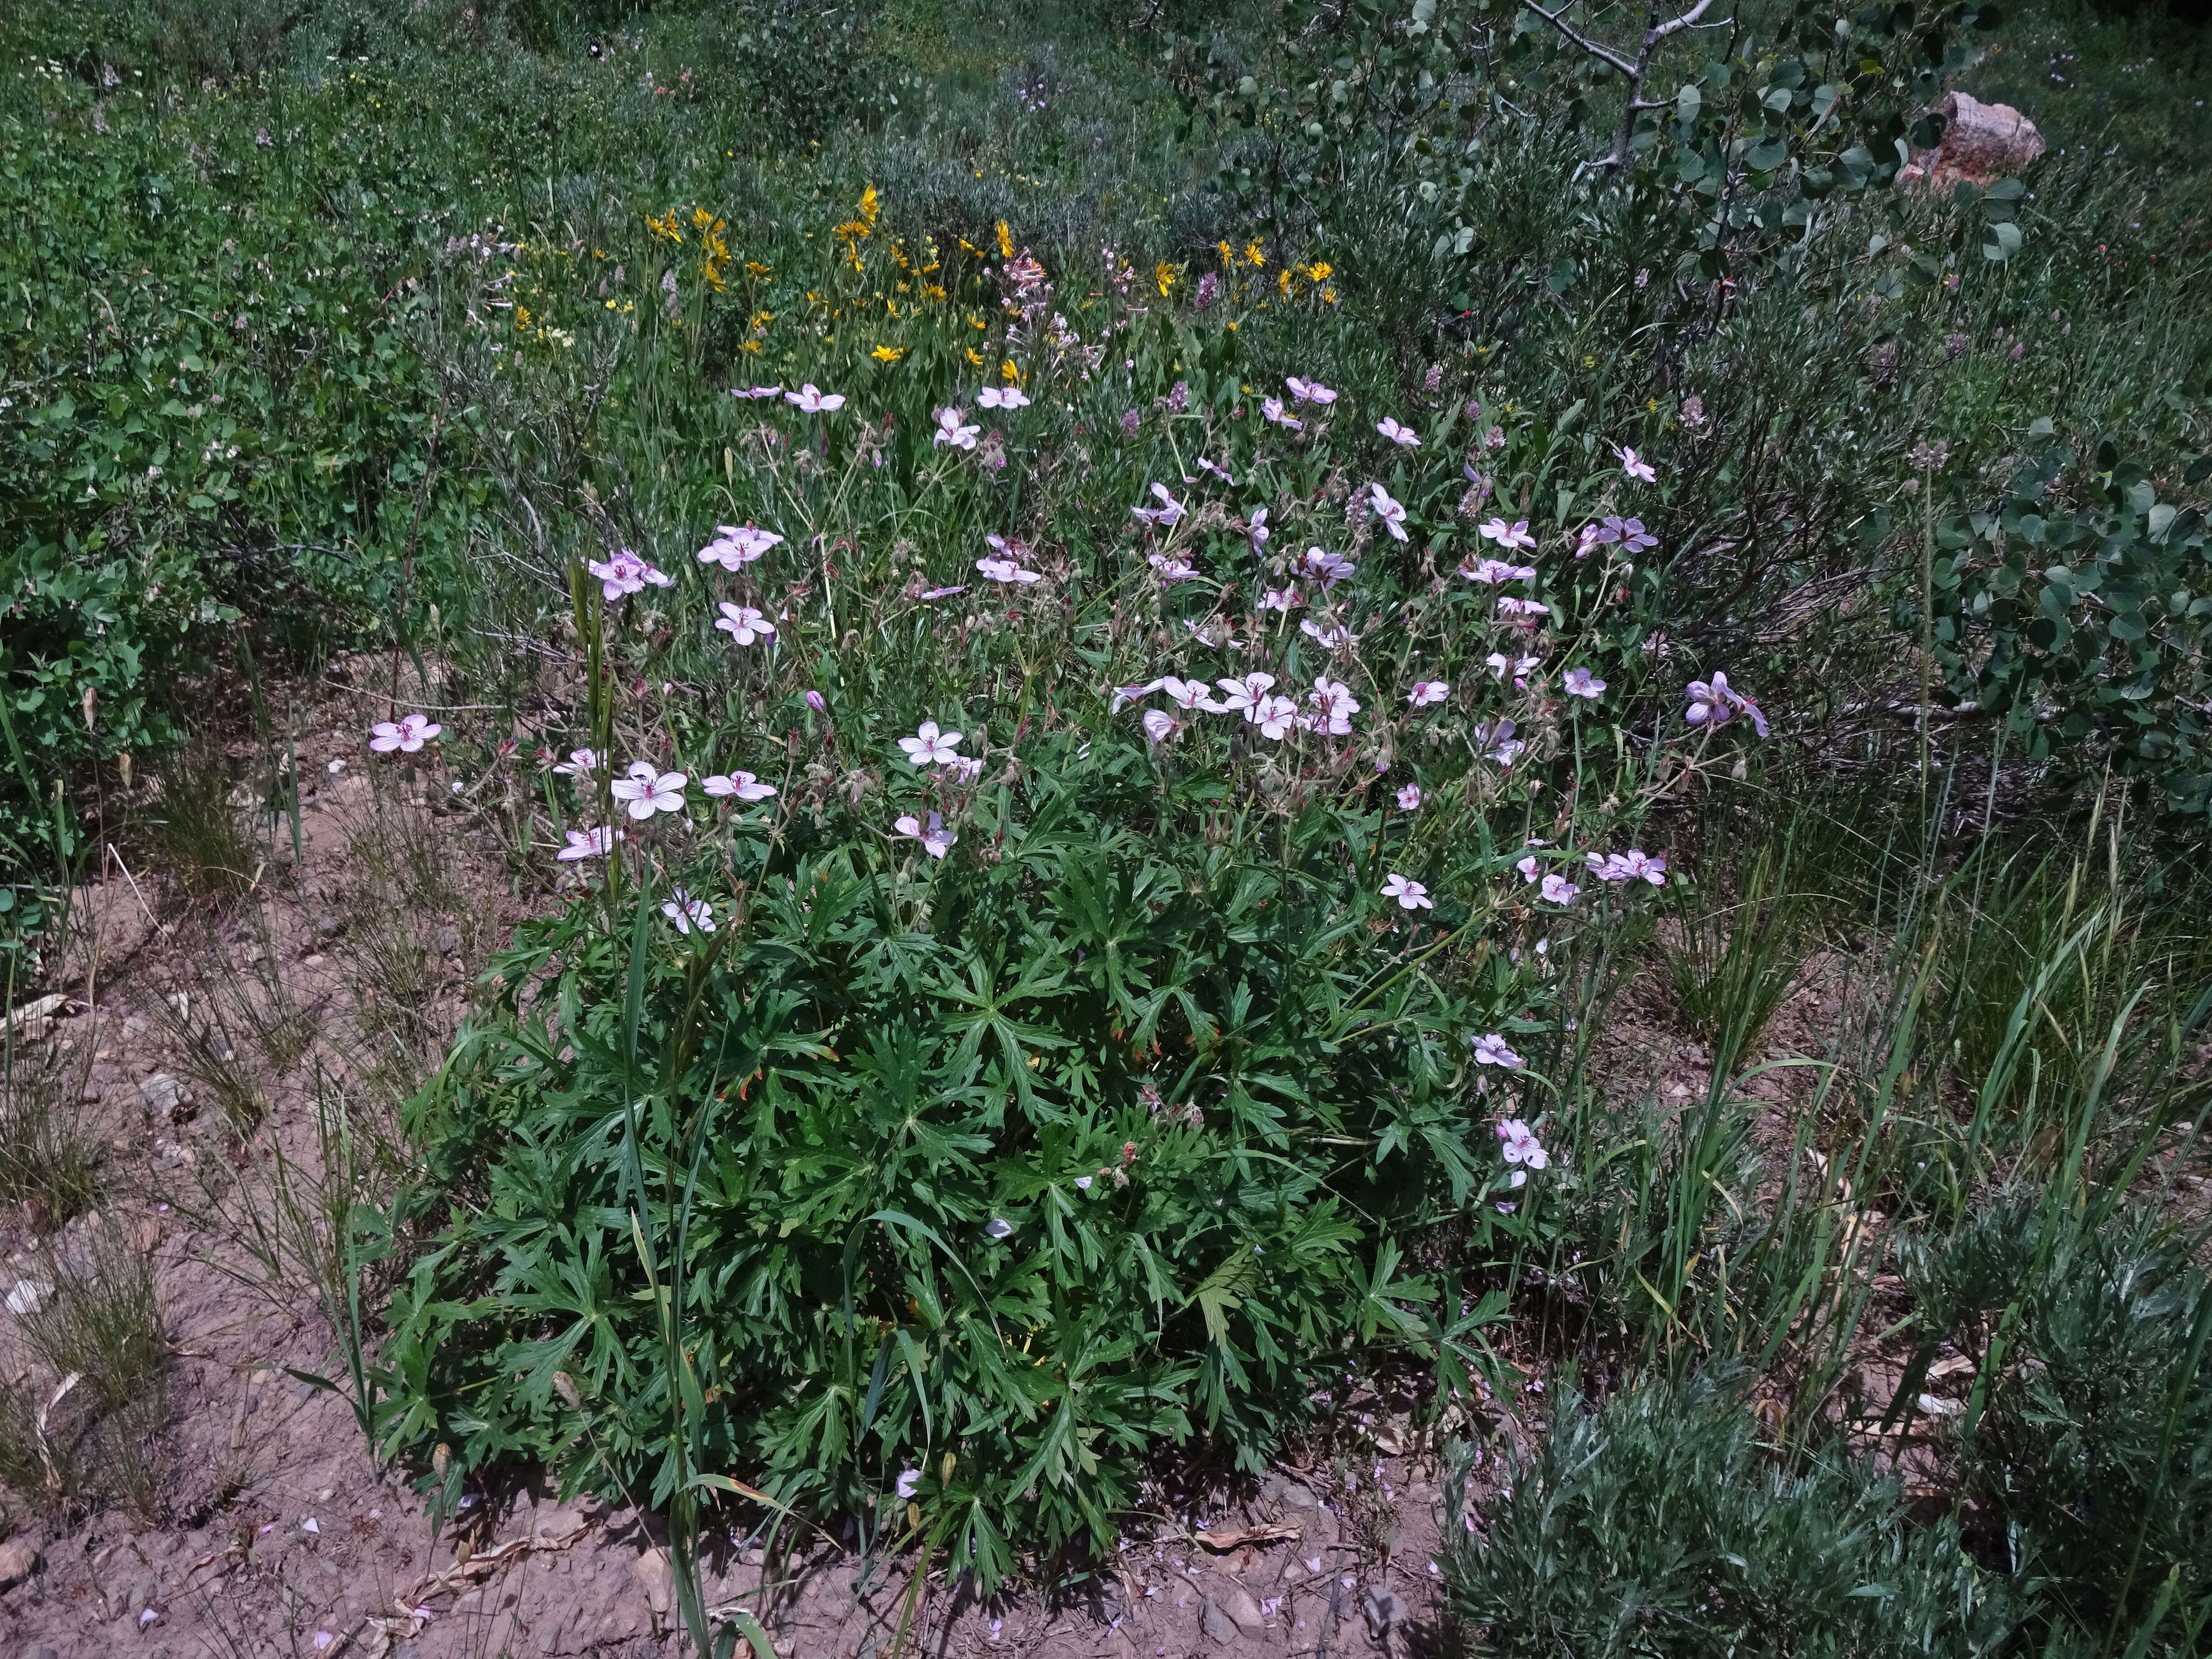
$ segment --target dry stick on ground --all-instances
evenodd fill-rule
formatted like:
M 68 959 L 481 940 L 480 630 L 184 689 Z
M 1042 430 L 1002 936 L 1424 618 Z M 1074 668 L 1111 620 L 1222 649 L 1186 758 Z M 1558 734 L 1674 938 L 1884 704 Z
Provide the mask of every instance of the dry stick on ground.
M 1627 97 L 1607 155 L 1595 166 L 1615 169 L 1626 165 L 1638 113 L 1673 106 L 1673 99 L 1647 100 L 1642 96 L 1644 85 L 1658 46 L 1674 34 L 1698 25 L 1713 0 L 1698 0 L 1688 10 L 1662 22 L 1661 7 L 1650 7 L 1646 28 L 1632 61 L 1616 50 L 1581 33 L 1564 20 L 1574 0 L 1561 4 L 1557 11 L 1547 11 L 1533 0 L 1522 0 L 1523 4 L 1580 50 L 1616 70 L 1628 80 Z

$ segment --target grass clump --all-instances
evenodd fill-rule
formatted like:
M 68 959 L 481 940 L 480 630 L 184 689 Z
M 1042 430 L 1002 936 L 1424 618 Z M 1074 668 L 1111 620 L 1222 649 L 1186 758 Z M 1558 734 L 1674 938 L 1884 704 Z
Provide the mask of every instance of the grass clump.
M 1577 1655 L 1577 1659 L 1738 1655 L 1966 1655 L 1998 1650 L 2021 1616 L 2006 1580 L 1984 1572 L 1963 1553 L 1955 1521 L 1925 1528 L 1908 1520 L 1898 1486 L 1841 1450 L 1790 1459 L 1762 1432 L 1744 1373 L 1717 1369 L 1678 1382 L 1645 1381 L 1589 1409 L 1571 1387 L 1561 1389 L 1542 1446 L 1486 1507 L 1486 1535 L 1457 1540 L 1446 1559 L 1451 1607 L 1471 1628 L 1475 1650 L 1510 1655 Z

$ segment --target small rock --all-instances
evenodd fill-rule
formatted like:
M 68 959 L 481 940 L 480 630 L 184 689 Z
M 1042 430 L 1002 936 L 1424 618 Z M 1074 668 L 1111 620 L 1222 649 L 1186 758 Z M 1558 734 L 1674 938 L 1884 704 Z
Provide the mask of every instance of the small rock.
M 583 1516 L 574 1509 L 556 1508 L 540 1511 L 532 1528 L 535 1536 L 541 1539 L 555 1539 L 569 1535 L 583 1524 Z
M 133 1014 L 126 1018 L 124 1023 L 124 1030 L 126 1036 L 143 1036 L 148 1029 L 147 1020 L 142 1016 Z
M 1206 1634 L 1216 1642 L 1225 1644 L 1236 1640 L 1237 1632 L 1236 1625 L 1210 1598 L 1201 1601 L 1201 1623 Z
M 173 1121 L 184 1121 L 190 1116 L 191 1092 L 187 1086 L 169 1073 L 157 1072 L 139 1081 L 137 1090 L 143 1108 L 151 1115 L 168 1117 Z
M 207 1036 L 204 1046 L 211 1057 L 221 1062 L 228 1063 L 236 1060 L 235 1050 L 226 1036 L 220 1032 L 211 1032 Z
M 1924 179 L 1932 187 L 1947 190 L 1960 180 L 1985 186 L 2000 176 L 2016 174 L 2044 154 L 2045 143 L 2034 124 L 2009 105 L 1983 103 L 1961 92 L 1946 93 L 1936 108 L 1946 122 L 1942 139 L 1936 149 L 1917 152 L 1899 175 L 1901 182 Z
M 33 1541 L 27 1538 L 16 1538 L 0 1542 L 0 1593 L 11 1589 L 37 1571 L 41 1563 L 41 1552 Z
M 19 1317 L 35 1313 L 53 1290 L 52 1284 L 25 1279 L 18 1280 L 6 1294 L 4 1304 L 8 1312 Z
M 325 957 L 319 952 L 307 954 L 302 960 L 302 965 L 308 968 L 318 968 L 324 964 Z
M 1316 1507 L 1318 1500 L 1313 1491 L 1303 1483 L 1290 1481 L 1285 1483 L 1281 1490 L 1281 1499 L 1289 1507 L 1299 1509 L 1311 1509 Z
M 104 1085 L 97 1080 L 88 1080 L 82 1091 L 82 1098 L 85 1103 L 94 1103 L 100 1100 L 104 1092 Z
M 335 938 L 342 929 L 342 923 L 336 915 L 325 913 L 319 915 L 314 919 L 313 928 L 318 936 L 325 939 Z
M 1258 1632 L 1264 1627 L 1264 1617 L 1256 1601 L 1243 1587 L 1231 1583 L 1220 1593 L 1219 1606 L 1237 1626 L 1247 1632 Z
M 648 1605 L 656 1615 L 666 1615 L 673 1603 L 672 1572 L 665 1552 L 656 1547 L 648 1548 L 634 1560 L 631 1571 L 644 1589 Z
M 1408 1614 L 1406 1603 L 1394 1590 L 1382 1587 L 1370 1589 L 1365 1599 L 1365 1613 L 1371 1631 L 1379 1637 L 1404 1621 Z
M 447 956 L 456 953 L 459 950 L 460 939 L 458 929 L 451 926 L 440 927 L 434 937 L 434 947 L 439 954 Z

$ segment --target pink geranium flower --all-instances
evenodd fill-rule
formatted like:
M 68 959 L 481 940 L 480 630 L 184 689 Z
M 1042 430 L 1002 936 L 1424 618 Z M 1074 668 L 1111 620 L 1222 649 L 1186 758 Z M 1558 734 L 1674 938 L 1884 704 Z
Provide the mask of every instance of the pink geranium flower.
M 727 775 L 719 775 L 708 776 L 702 780 L 702 791 L 711 797 L 722 798 L 733 797 L 742 801 L 752 802 L 774 797 L 777 793 L 775 787 L 758 781 L 752 773 L 739 770 Z
M 936 428 L 933 435 L 933 446 L 947 445 L 969 451 L 975 450 L 980 434 L 980 427 L 975 424 L 963 424 L 963 411 L 956 407 L 948 406 L 936 410 Z
M 978 392 L 976 402 L 982 408 L 1006 410 L 1012 410 L 1029 406 L 1031 401 L 1017 386 L 996 387 L 986 386 Z
M 1522 1060 L 1507 1043 L 1500 1033 L 1489 1033 L 1473 1039 L 1474 1057 L 1479 1064 L 1495 1065 L 1510 1069 L 1520 1066 Z
M 728 602 L 720 602 L 719 608 L 723 615 L 714 625 L 717 629 L 729 633 L 738 646 L 750 646 L 758 639 L 772 636 L 776 631 L 774 626 L 765 620 L 762 612 L 754 607 L 739 605 Z
M 742 526 L 718 526 L 716 538 L 699 551 L 698 559 L 702 562 L 717 563 L 733 572 L 757 560 L 785 539 L 781 535 L 749 524 Z
M 1387 898 L 1395 898 L 1402 908 L 1409 911 L 1419 908 L 1434 909 L 1433 902 L 1427 896 L 1428 890 L 1424 884 L 1394 872 L 1389 875 L 1381 890 L 1381 896 Z
M 1526 519 L 1510 523 L 1500 515 L 1493 517 L 1479 526 L 1480 535 L 1498 544 L 1507 551 L 1535 546 L 1535 538 L 1529 530 Z
M 1595 701 L 1607 690 L 1607 683 L 1594 677 L 1587 668 L 1577 666 L 1567 670 L 1564 678 L 1563 688 L 1568 695 Z
M 371 749 L 376 752 L 386 753 L 396 751 L 413 754 L 422 750 L 427 741 L 440 736 L 443 727 L 420 714 L 410 713 L 397 722 L 380 722 L 372 726 Z
M 916 768 L 958 761 L 957 746 L 963 735 L 958 732 L 943 732 L 935 721 L 923 721 L 914 737 L 899 738 L 898 744 Z
M 1141 506 L 1131 508 L 1133 514 L 1160 528 L 1170 528 L 1179 521 L 1184 512 L 1183 505 L 1176 500 L 1164 484 L 1155 483 L 1150 486 L 1151 494 L 1159 501 L 1160 506 L 1150 507 Z
M 671 920 L 679 933 L 688 935 L 695 929 L 709 934 L 715 931 L 712 906 L 708 901 L 695 899 L 682 887 L 672 889 L 672 899 L 660 906 L 661 913 Z
M 586 830 L 568 830 L 564 832 L 568 845 L 555 854 L 556 861 L 571 862 L 606 854 L 616 842 L 626 840 L 623 831 L 611 826 L 600 826 Z
M 903 815 L 895 821 L 894 829 L 901 836 L 920 840 L 927 854 L 933 860 L 942 860 L 957 840 L 957 835 L 945 827 L 940 813 L 931 811 L 926 830 L 921 821 L 913 815 Z
M 586 568 L 590 574 L 602 580 L 603 598 L 609 602 L 641 590 L 647 585 L 665 587 L 672 585 L 673 579 L 629 549 L 622 549 L 608 560 L 587 562 Z
M 806 413 L 825 413 L 836 412 L 842 408 L 846 400 L 843 395 L 822 393 L 812 383 L 805 383 L 799 392 L 784 393 L 786 400 Z
M 1370 499 L 1371 510 L 1393 538 L 1402 543 L 1409 539 L 1405 526 L 1407 510 L 1403 504 L 1393 498 L 1380 483 L 1370 484 Z
M 650 762 L 633 763 L 624 778 L 616 780 L 610 787 L 614 800 L 626 804 L 626 809 L 632 819 L 644 822 L 658 813 L 678 813 L 684 810 L 684 792 L 689 775 L 682 772 L 660 773 Z
M 1379 434 L 1399 447 L 1409 448 L 1419 447 L 1421 441 L 1414 430 L 1400 423 L 1393 417 L 1387 416 L 1375 428 Z
M 1640 458 L 1632 447 L 1615 447 L 1615 453 L 1620 460 L 1624 472 L 1632 478 L 1648 483 L 1656 481 L 1656 471 L 1650 464 Z

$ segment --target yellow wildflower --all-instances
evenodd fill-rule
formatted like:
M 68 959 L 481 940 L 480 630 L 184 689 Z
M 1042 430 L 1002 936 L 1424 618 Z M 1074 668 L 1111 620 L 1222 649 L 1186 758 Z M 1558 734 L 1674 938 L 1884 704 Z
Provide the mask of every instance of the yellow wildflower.
M 1326 261 L 1317 261 L 1306 267 L 1305 273 L 1309 279 L 1316 283 L 1324 283 L 1333 273 L 1333 267 Z
M 757 280 L 764 279 L 771 275 L 771 267 L 757 260 L 749 261 L 744 268 L 747 275 Z
M 681 243 L 684 239 L 678 224 L 674 210 L 671 210 L 667 214 L 659 216 L 647 216 L 648 228 L 656 235 L 673 242 Z
M 870 355 L 878 361 L 888 364 L 895 363 L 901 360 L 906 353 L 906 349 L 878 344 Z
M 972 348 L 968 348 L 965 354 L 974 367 L 981 368 L 984 366 L 985 361 L 981 355 Z
M 1164 260 L 1156 264 L 1154 277 L 1159 295 L 1164 298 L 1168 297 L 1177 278 L 1177 274 L 1174 267 Z
M 1007 222 L 1002 219 L 997 222 L 995 228 L 999 251 L 1001 258 L 1012 258 L 1014 250 Z
M 1249 241 L 1244 251 L 1244 258 L 1254 267 L 1263 267 L 1266 263 L 1266 256 L 1260 241 L 1255 240 Z
M 1014 360 L 1009 356 L 1001 364 L 1000 371 L 1003 380 L 1009 384 L 1018 382 L 1021 377 Z
M 1291 291 L 1292 270 L 1286 265 L 1279 270 L 1277 283 L 1279 292 L 1285 297 L 1289 297 Z

